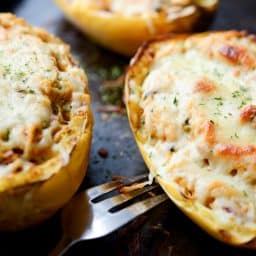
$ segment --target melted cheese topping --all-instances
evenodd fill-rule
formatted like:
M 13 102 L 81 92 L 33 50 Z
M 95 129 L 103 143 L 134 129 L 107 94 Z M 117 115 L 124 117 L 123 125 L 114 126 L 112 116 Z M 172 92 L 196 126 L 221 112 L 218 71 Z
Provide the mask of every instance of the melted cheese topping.
M 70 127 L 71 118 L 81 112 L 86 112 L 88 103 L 86 99 L 86 77 L 82 70 L 75 65 L 70 55 L 69 47 L 40 29 L 34 28 L 26 24 L 23 20 L 17 19 L 13 16 L 8 14 L 4 14 L 0 16 L 0 178 L 32 170 L 36 165 L 40 165 L 54 157 L 57 156 L 62 160 L 63 165 L 67 164 L 70 151 L 70 147 L 64 147 L 63 141 L 58 136 L 67 132 Z
M 196 36 L 153 44 L 151 51 L 145 51 L 141 61 L 147 61 L 143 58 L 151 59 L 146 73 L 139 88 L 136 81 L 131 78 L 129 82 L 129 104 L 135 104 L 140 111 L 138 124 L 132 121 L 136 135 L 150 163 L 149 168 L 157 172 L 154 174 L 159 176 L 177 190 L 185 199 L 197 202 L 206 209 L 210 210 L 222 225 L 231 227 L 235 224 L 256 231 L 256 96 L 256 45 L 254 39 L 235 32 L 213 33 L 206 36 Z M 153 54 L 152 49 L 158 49 Z M 137 73 L 142 73 L 139 69 Z
M 113 0 L 110 9 L 112 12 L 119 13 L 129 16 L 140 15 L 144 16 L 146 19 L 149 15 L 154 17 L 154 15 L 158 15 L 162 13 L 166 15 L 167 20 L 170 21 L 174 20 L 180 17 L 188 16 L 194 14 L 196 11 L 197 7 L 192 0 L 176 0 L 174 1 L 168 0 L 118 0 Z
M 181 11 L 185 13 L 190 13 L 198 4 L 194 4 L 192 0 L 95 0 L 87 0 L 82 3 L 93 8 L 98 8 L 120 14 L 130 16 L 156 14 L 163 12 L 170 16 L 171 18 L 176 14 L 180 13 Z M 215 5 L 212 2 L 211 5 Z
M 192 31 L 197 22 L 205 11 L 209 14 L 217 9 L 218 0 L 195 0 L 197 1 L 189 0 L 75 0 L 70 3 L 74 9 L 81 8 L 94 12 L 98 15 L 104 15 L 104 17 L 112 16 L 119 17 L 128 21 L 130 20 L 137 19 L 145 24 L 150 35 L 162 34 L 166 34 L 170 32 Z

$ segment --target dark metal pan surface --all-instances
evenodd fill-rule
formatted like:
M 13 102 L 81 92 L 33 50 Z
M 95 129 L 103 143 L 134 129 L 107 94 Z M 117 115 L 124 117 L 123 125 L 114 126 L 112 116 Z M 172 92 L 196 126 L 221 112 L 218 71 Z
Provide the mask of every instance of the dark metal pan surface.
M 68 22 L 64 18 L 61 12 L 57 9 L 52 0 L 9 0 L 0 2 L 0 10 L 13 12 L 27 20 L 34 25 L 43 27 L 55 34 L 71 45 L 73 53 L 87 73 L 89 78 L 89 83 L 93 98 L 93 107 L 95 119 L 95 128 L 88 172 L 81 189 L 102 183 L 117 175 L 131 176 L 146 172 L 147 170 L 133 139 L 126 115 L 118 113 L 106 113 L 101 111 L 106 108 L 106 103 L 119 103 L 122 90 L 108 91 L 101 85 L 106 81 L 117 77 L 129 62 L 130 60 L 103 49 L 93 43 Z M 215 240 L 206 234 L 179 211 L 172 203 L 168 202 L 139 218 L 122 229 L 102 239 L 96 240 L 90 243 L 81 243 L 74 247 L 69 255 L 135 256 L 243 256 L 256 255 L 256 252 L 248 251 L 229 247 Z M 13 234 L 0 233 L 0 255 L 31 255 L 36 256 L 47 255 L 57 242 L 60 236 L 59 214 L 56 214 L 52 219 L 35 228 Z M 256 33 L 256 0 L 221 0 L 219 11 L 209 30 L 237 29 Z

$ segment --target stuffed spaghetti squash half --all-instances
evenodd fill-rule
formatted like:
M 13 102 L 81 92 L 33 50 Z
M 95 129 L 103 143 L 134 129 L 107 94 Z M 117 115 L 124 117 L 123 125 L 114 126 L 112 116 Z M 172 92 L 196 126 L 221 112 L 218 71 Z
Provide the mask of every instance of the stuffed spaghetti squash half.
M 256 38 L 243 32 L 227 31 L 169 37 L 150 42 L 140 49 L 132 61 L 126 77 L 125 99 L 131 127 L 142 155 L 150 171 L 158 181 L 173 202 L 196 223 L 215 238 L 232 245 L 255 248 L 256 226 L 256 89 Z
M 54 0 L 67 17 L 70 20 L 95 41 L 105 47 L 125 55 L 133 55 L 139 46 L 146 40 L 153 38 L 157 35 L 161 35 L 173 32 L 186 32 L 193 31 L 199 27 L 205 27 L 210 21 L 217 8 L 218 0 L 75 0 L 71 1 L 63 0 Z
M 52 215 L 69 200 L 78 188 L 84 176 L 87 163 L 92 131 L 93 121 L 90 105 L 90 99 L 86 76 L 83 70 L 77 66 L 70 53 L 69 47 L 60 40 L 49 34 L 45 30 L 33 27 L 26 23 L 23 19 L 19 19 L 10 14 L 0 14 L 0 230 L 18 230 L 39 223 Z

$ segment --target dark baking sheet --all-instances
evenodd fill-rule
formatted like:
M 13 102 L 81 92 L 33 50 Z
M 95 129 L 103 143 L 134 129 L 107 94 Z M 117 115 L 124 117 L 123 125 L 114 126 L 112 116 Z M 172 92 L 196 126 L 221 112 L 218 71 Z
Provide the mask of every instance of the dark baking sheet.
M 115 114 L 107 115 L 98 111 L 103 104 L 102 99 L 101 86 L 104 80 L 113 78 L 128 64 L 129 60 L 99 47 L 92 43 L 63 18 L 61 13 L 51 0 L 27 0 L 21 1 L 14 0 L 10 1 L 1 1 L 0 6 L 1 11 L 11 11 L 25 18 L 32 24 L 43 27 L 55 34 L 71 45 L 73 53 L 87 73 L 89 78 L 89 83 L 93 98 L 93 106 L 95 121 L 94 137 L 87 176 L 82 185 L 81 189 L 110 180 L 113 175 L 120 175 L 131 176 L 145 172 L 146 168 L 135 144 L 125 115 Z M 176 208 L 170 201 L 144 215 L 125 227 L 107 237 L 90 242 L 80 243 L 71 250 L 69 255 L 116 255 L 135 256 L 139 255 L 156 256 L 188 256 L 223 255 L 240 256 L 255 255 L 256 252 L 248 251 L 229 247 L 211 238 L 195 225 Z M 0 255 L 47 255 L 57 242 L 60 235 L 59 214 L 56 214 L 52 219 L 33 229 L 13 234 L 0 233 Z M 220 0 L 221 4 L 215 20 L 209 29 L 213 30 L 234 29 L 248 30 L 250 32 L 256 32 L 256 0 Z M 98 154 L 101 148 L 108 150 L 108 157 L 104 158 Z

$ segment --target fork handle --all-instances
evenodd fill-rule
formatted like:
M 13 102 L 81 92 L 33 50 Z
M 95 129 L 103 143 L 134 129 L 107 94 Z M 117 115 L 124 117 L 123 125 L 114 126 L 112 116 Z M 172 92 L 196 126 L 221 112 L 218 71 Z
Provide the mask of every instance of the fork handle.
M 48 256 L 61 256 L 65 255 L 68 251 L 77 241 L 75 241 L 71 239 L 66 236 L 62 236 L 62 237 L 54 249 L 50 252 Z

